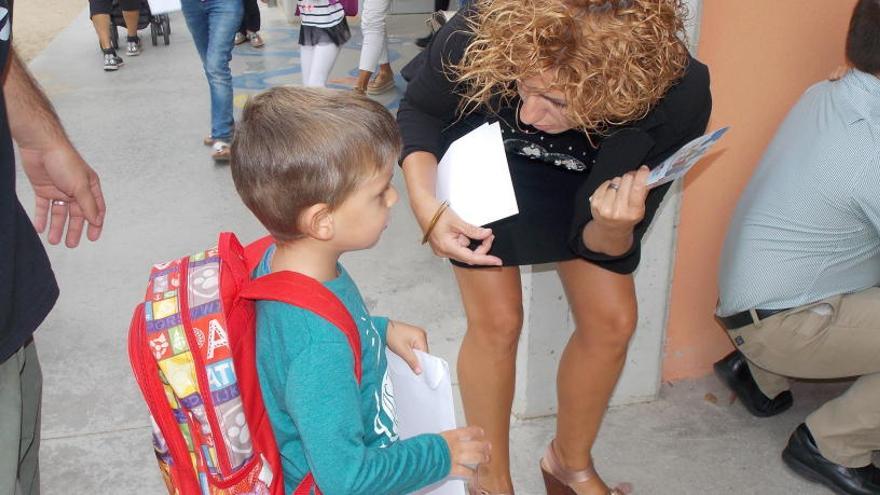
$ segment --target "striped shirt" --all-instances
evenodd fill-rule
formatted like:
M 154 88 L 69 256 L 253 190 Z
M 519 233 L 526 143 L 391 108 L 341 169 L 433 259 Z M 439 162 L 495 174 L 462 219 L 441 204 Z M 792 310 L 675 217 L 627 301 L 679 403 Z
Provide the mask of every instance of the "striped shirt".
M 345 17 L 343 5 L 336 0 L 298 0 L 298 7 L 302 26 L 309 26 L 321 28 L 330 28 L 340 23 Z
M 880 125 L 880 78 L 852 69 L 839 81 L 818 83 L 806 91 L 781 125 L 741 198 L 729 228 L 722 255 L 719 276 L 719 303 L 717 314 L 725 316 L 750 309 L 783 309 L 800 306 L 836 295 L 855 292 L 880 284 Z

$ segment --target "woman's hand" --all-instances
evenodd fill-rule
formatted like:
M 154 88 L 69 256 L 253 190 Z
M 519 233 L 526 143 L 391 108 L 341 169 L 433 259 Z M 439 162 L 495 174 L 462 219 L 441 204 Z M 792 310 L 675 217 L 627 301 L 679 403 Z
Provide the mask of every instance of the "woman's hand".
M 585 244 L 590 250 L 611 255 L 622 255 L 631 248 L 633 228 L 645 218 L 645 204 L 648 192 L 647 181 L 650 171 L 647 166 L 642 166 L 636 171 L 627 173 L 621 177 L 616 177 L 601 184 L 590 198 L 590 206 L 593 219 L 584 229 L 583 238 Z
M 428 352 L 427 338 L 426 333 L 423 329 L 404 323 L 389 320 L 386 336 L 387 346 L 390 350 L 399 356 L 408 364 L 415 374 L 421 374 L 420 362 L 414 350 L 419 350 L 423 352 Z
M 491 248 L 494 238 L 491 229 L 473 226 L 460 218 L 451 208 L 447 208 L 438 219 L 428 238 L 429 243 L 434 253 L 438 256 L 453 259 L 471 265 L 480 265 L 501 266 L 502 262 L 500 258 L 486 254 Z M 441 204 L 436 198 L 427 197 L 412 203 L 417 220 L 423 232 L 427 231 L 431 221 Z M 469 248 L 472 239 L 482 242 L 474 251 Z

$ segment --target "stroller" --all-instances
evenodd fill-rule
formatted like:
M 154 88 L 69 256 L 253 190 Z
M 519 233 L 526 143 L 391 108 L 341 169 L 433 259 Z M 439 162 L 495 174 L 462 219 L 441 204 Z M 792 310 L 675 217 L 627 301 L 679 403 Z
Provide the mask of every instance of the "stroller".
M 138 22 L 138 30 L 143 29 L 149 25 L 151 32 L 151 40 L 153 47 L 158 45 L 159 36 L 163 36 L 164 45 L 169 45 L 171 32 L 170 23 L 170 19 L 167 13 L 156 15 L 152 15 L 149 4 L 146 0 L 142 0 L 140 4 L 140 14 Z M 114 0 L 112 4 L 110 38 L 111 43 L 114 49 L 118 49 L 119 38 L 118 27 L 126 28 L 121 8 L 118 1 Z

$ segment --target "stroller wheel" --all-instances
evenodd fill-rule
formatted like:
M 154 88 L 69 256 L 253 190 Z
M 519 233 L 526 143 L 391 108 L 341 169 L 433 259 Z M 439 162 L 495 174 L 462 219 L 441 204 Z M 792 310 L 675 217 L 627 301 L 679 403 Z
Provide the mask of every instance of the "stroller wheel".
M 156 24 L 151 22 L 150 24 L 151 34 L 151 41 L 153 46 L 157 46 L 158 44 L 158 28 Z
M 163 36 L 164 43 L 166 46 L 170 44 L 170 18 L 166 15 L 161 16 L 161 21 Z
M 118 28 L 116 24 L 111 19 L 110 28 L 109 26 L 110 31 L 109 34 L 111 46 L 115 49 L 118 49 Z

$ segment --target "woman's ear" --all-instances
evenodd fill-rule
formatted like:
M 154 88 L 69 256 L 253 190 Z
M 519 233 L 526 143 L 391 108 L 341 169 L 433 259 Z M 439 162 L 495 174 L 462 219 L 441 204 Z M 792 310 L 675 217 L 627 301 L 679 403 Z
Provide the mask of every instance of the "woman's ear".
M 326 241 L 332 239 L 334 235 L 334 229 L 332 213 L 329 205 L 324 203 L 319 203 L 309 207 L 301 214 L 300 223 L 300 231 L 307 236 L 317 240 Z

